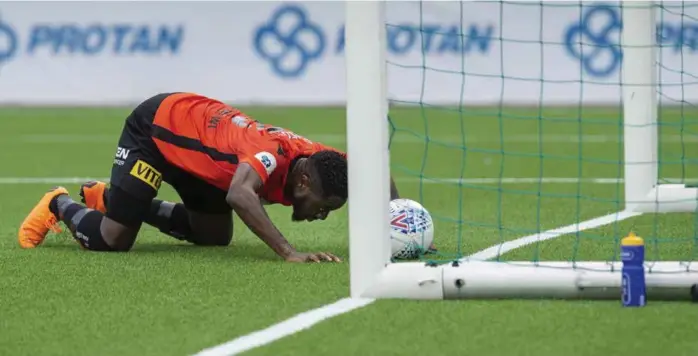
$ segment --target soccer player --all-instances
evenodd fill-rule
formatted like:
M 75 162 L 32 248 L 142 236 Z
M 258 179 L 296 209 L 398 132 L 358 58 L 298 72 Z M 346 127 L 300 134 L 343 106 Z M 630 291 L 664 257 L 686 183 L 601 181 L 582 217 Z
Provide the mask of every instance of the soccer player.
M 109 189 L 104 182 L 89 182 L 82 185 L 80 192 L 84 205 L 73 201 L 64 187 L 56 187 L 47 192 L 26 218 L 19 229 L 19 244 L 24 248 L 34 248 L 43 242 L 49 230 L 60 232 L 58 221 L 64 222 L 80 245 L 89 251 L 127 251 L 131 249 L 142 223 L 146 223 L 175 238 L 198 245 L 227 246 L 232 240 L 232 209 L 236 212 L 242 221 L 279 256 L 290 262 L 339 262 L 340 258 L 328 252 L 305 253 L 295 250 L 270 220 L 262 204 L 280 204 L 293 207 L 291 219 L 295 221 L 325 220 L 330 212 L 341 208 L 347 200 L 347 162 L 345 154 L 335 149 L 309 140 L 282 128 L 266 126 L 251 119 L 240 111 L 217 100 L 190 93 L 158 94 L 137 106 L 127 118 L 118 145 L 112 168 Z M 182 199 L 181 204 L 155 199 L 162 181 L 171 185 Z M 391 199 L 399 196 L 391 179 Z

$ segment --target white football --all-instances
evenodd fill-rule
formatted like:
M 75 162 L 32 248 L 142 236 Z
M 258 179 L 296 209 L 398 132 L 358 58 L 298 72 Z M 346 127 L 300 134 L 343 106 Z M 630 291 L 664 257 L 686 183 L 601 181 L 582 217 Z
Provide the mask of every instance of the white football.
M 390 202 L 390 217 L 392 257 L 398 259 L 412 259 L 416 258 L 430 247 L 432 243 L 434 234 L 434 227 L 432 218 L 427 210 L 419 203 L 415 201 L 407 199 L 396 199 Z

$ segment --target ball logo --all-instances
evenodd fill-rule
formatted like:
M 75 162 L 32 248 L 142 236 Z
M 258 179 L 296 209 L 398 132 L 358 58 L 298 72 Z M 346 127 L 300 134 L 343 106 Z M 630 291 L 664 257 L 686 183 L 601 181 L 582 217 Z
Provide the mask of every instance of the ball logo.
M 397 216 L 392 219 L 390 223 L 392 227 L 398 229 L 403 232 L 408 230 L 407 229 L 409 228 L 409 224 L 405 221 L 407 217 L 407 213 L 403 211 Z
M 390 225 L 392 229 L 403 234 L 411 234 L 423 232 L 429 223 L 428 219 L 422 210 L 406 209 L 401 209 L 397 211 L 391 211 L 392 218 L 390 222 Z
M 271 154 L 267 152 L 260 152 L 255 155 L 255 158 L 261 162 L 268 175 L 270 175 L 275 169 L 277 165 L 277 163 L 275 157 Z

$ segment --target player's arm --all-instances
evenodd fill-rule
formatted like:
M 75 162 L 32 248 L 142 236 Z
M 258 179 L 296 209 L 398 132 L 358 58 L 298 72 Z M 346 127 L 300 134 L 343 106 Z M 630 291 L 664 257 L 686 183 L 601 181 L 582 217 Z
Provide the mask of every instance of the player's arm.
M 229 188 L 226 199 L 229 205 L 233 208 L 240 218 L 248 227 L 253 232 L 261 239 L 275 252 L 281 257 L 286 259 L 297 251 L 295 250 L 275 226 L 270 219 L 260 201 L 257 191 L 262 187 L 263 181 L 259 174 L 249 163 L 241 163 L 237 168 Z

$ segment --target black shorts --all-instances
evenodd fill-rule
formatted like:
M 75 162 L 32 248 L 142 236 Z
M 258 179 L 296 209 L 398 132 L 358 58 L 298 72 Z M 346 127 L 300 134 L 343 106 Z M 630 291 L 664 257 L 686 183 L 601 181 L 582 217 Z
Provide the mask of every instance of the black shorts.
M 162 101 L 172 94 L 159 94 L 139 104 L 126 119 L 114 158 L 110 181 L 111 187 L 107 203 L 107 217 L 128 226 L 134 227 L 139 226 L 145 219 L 150 209 L 151 202 L 157 195 L 163 181 L 171 185 L 176 190 L 187 210 L 212 214 L 230 213 L 231 209 L 225 200 L 226 192 L 167 162 L 152 139 L 153 123 L 157 111 Z

